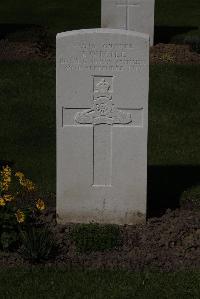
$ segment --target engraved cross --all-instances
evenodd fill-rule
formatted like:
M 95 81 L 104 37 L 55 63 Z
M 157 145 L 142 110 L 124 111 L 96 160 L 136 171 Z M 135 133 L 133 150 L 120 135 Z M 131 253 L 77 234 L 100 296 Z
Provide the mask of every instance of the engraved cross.
M 132 8 L 136 8 L 140 6 L 140 5 L 138 1 L 134 3 L 130 3 L 130 0 L 126 0 L 125 3 L 120 3 L 118 0 L 117 5 L 117 7 L 121 8 L 125 8 L 126 18 L 126 28 L 124 29 L 128 30 L 129 28 L 130 21 L 131 15 L 130 17 L 130 12 Z
M 80 109 L 76 108 L 72 109 L 63 108 L 63 113 L 67 110 L 68 114 L 67 119 L 73 118 L 73 122 L 77 125 L 92 125 L 93 129 L 93 187 L 110 187 L 112 184 L 112 156 L 113 152 L 112 147 L 112 130 L 113 126 L 121 126 L 125 127 L 130 126 L 137 125 L 138 119 L 142 120 L 142 108 L 136 109 L 118 109 L 112 101 L 113 92 L 112 87 L 113 81 L 113 77 L 99 77 L 94 76 L 93 99 L 92 107 L 89 109 Z M 136 122 L 133 123 L 133 113 L 136 118 Z M 63 114 L 63 127 L 66 122 Z M 80 112 L 73 113 L 78 109 Z

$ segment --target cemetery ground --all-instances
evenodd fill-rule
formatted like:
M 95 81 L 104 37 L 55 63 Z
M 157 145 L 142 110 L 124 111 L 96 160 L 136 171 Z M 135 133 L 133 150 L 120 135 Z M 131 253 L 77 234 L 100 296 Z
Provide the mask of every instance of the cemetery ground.
M 78 28 L 97 27 L 97 19 L 100 20 L 100 1 L 84 0 L 84 5 L 77 12 L 77 1 L 71 4 L 67 11 L 65 1 L 45 1 L 45 6 L 40 2 L 34 1 L 31 8 L 27 1 L 22 1 L 20 6 L 14 1 L 8 0 L 1 3 L 2 18 L 0 28 L 4 33 L 0 42 L 0 76 L 1 122 L 0 133 L 1 143 L 0 154 L 1 164 L 6 164 L 5 160 L 14 168 L 22 171 L 36 183 L 47 206 L 45 213 L 53 226 L 59 249 L 53 257 L 39 262 L 39 266 L 23 258 L 17 251 L 0 251 L 0 293 L 2 298 L 33 298 L 37 297 L 60 298 L 175 298 L 199 298 L 200 234 L 200 218 L 199 214 L 200 188 L 199 169 L 200 171 L 199 100 L 200 89 L 199 82 L 200 75 L 199 54 L 199 0 L 193 0 L 189 10 L 185 0 L 165 0 L 157 1 L 156 14 L 156 37 L 160 43 L 151 50 L 149 117 L 148 171 L 148 224 L 131 227 L 124 226 L 115 231 L 113 238 L 108 228 L 102 231 L 101 227 L 82 226 L 76 231 L 74 239 L 70 237 L 72 225 L 55 226 L 55 171 L 56 159 L 55 146 L 56 142 L 55 129 L 56 124 L 55 113 L 55 49 L 54 45 L 55 33 Z M 187 45 L 169 45 L 164 42 L 178 43 Z M 170 10 L 170 2 L 174 9 Z
M 74 285 L 73 278 L 70 283 L 69 289 L 79 288 L 82 295 L 82 272 L 88 288 L 85 294 L 92 292 L 91 279 L 94 275 L 101 281 L 102 288 L 106 293 L 106 282 L 102 280 L 105 275 L 103 271 L 107 269 L 112 271 L 108 275 L 111 279 L 111 290 L 115 288 L 116 292 L 113 298 L 121 298 L 121 292 L 127 294 L 136 292 L 139 298 L 145 297 L 152 287 L 152 299 L 159 288 L 166 280 L 169 285 L 169 291 L 175 299 L 177 291 L 186 299 L 189 293 L 197 297 L 199 278 L 200 253 L 199 242 L 200 237 L 199 230 L 200 225 L 199 208 L 199 120 L 199 98 L 200 88 L 198 81 L 200 74 L 200 65 L 175 65 L 171 64 L 151 65 L 150 80 L 149 120 L 148 169 L 148 213 L 149 221 L 147 225 L 139 225 L 135 227 L 121 227 L 119 233 L 115 231 L 114 238 L 109 232 L 109 227 L 103 231 L 97 227 L 81 227 L 77 234 L 79 241 L 70 238 L 73 225 L 59 226 L 55 225 L 55 150 L 55 62 L 42 60 L 36 61 L 21 61 L 1 62 L 0 71 L 2 77 L 0 90 L 1 100 L 1 138 L 2 142 L 1 153 L 4 160 L 10 161 L 14 168 L 22 171 L 36 183 L 40 190 L 49 210 L 44 212 L 53 226 L 59 250 L 54 257 L 43 261 L 39 270 L 17 252 L 9 252 L 1 251 L 0 262 L 2 270 L 0 274 L 2 278 L 13 269 L 13 280 L 17 275 L 20 286 L 19 297 L 33 287 L 32 295 L 39 288 L 42 292 L 46 290 L 45 284 L 38 287 L 37 272 L 43 273 L 45 265 L 46 277 L 51 286 L 49 296 L 67 279 L 69 274 L 79 275 L 77 279 L 80 286 Z M 159 275 L 157 271 L 186 271 L 167 276 Z M 185 190 L 191 190 L 185 193 L 184 198 L 194 203 L 182 202 L 182 208 L 179 209 L 181 196 Z M 128 282 L 124 282 L 122 271 L 133 271 L 126 274 L 129 278 Z M 7 292 L 9 298 L 15 290 L 11 288 Z M 176 286 L 172 283 L 174 275 L 177 275 Z M 173 210 L 164 214 L 167 207 Z M 99 288 L 99 298 L 104 295 Z M 187 283 L 188 277 L 193 277 L 192 286 L 190 279 Z M 116 274 L 119 279 L 116 289 Z M 192 276 L 188 275 L 188 271 L 193 271 Z M 59 278 L 51 277 L 59 273 Z M 86 269 L 93 271 L 85 274 Z M 24 274 L 27 278 L 24 284 Z M 81 269 L 79 274 L 76 269 Z M 137 274 L 131 274 L 134 270 Z M 159 218 L 154 217 L 164 215 Z

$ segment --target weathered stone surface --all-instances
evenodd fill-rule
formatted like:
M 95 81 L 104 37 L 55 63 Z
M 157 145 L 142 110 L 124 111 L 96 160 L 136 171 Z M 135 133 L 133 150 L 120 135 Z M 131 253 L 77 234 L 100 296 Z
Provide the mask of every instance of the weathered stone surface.
M 102 28 L 116 28 L 135 31 L 145 33 L 150 35 L 150 44 L 153 45 L 154 33 L 154 12 L 155 0 L 102 0 L 102 10 L 101 14 L 102 22 Z
M 147 158 L 148 103 L 149 67 L 149 39 L 148 35 L 123 30 L 111 29 L 91 29 L 61 33 L 57 35 L 57 205 L 58 221 L 63 223 L 70 222 L 89 222 L 93 221 L 101 223 L 132 224 L 144 221 L 146 213 Z

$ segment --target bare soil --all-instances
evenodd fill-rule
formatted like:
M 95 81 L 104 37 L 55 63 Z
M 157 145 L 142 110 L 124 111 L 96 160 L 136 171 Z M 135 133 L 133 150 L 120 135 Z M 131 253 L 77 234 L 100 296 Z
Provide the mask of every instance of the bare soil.
M 0 42 L 0 60 L 19 60 L 38 59 L 42 59 L 55 60 L 55 46 L 51 46 L 47 43 L 40 41 L 35 42 L 27 41 L 10 41 L 7 39 L 2 39 Z M 175 64 L 200 64 L 200 54 L 192 51 L 190 45 L 165 44 L 160 43 L 150 48 L 150 64 L 164 64 L 168 63 Z
M 31 42 L 13 42 L 6 40 L 0 40 L 0 61 L 3 60 L 20 60 L 33 59 L 37 59 L 39 55 L 39 53 L 36 44 Z
M 197 53 L 191 50 L 191 46 L 187 45 L 170 44 L 166 44 L 160 43 L 150 48 L 150 63 L 153 64 L 163 64 L 167 63 L 178 64 L 200 64 L 200 54 Z
M 200 268 L 200 210 L 181 208 L 173 211 L 168 210 L 162 217 L 149 219 L 147 223 L 133 226 L 122 226 L 120 229 L 123 241 L 123 245 L 115 249 L 99 252 L 94 252 L 86 254 L 82 254 L 78 253 L 75 243 L 69 238 L 69 234 L 74 225 L 72 224 L 64 225 L 56 225 L 54 211 L 48 214 L 49 219 L 54 225 L 54 229 L 57 241 L 59 245 L 59 252 L 54 258 L 44 263 L 43 266 L 60 266 L 71 267 L 112 269 L 116 268 L 132 270 L 138 270 L 153 269 L 161 271 L 172 271 L 198 269 Z M 0 266 L 31 266 L 28 262 L 23 260 L 18 253 L 6 253 L 0 252 Z

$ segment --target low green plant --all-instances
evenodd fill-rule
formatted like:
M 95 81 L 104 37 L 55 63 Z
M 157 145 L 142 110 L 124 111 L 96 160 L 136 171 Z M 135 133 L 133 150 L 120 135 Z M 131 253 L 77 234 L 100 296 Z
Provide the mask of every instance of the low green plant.
M 200 53 L 200 36 L 186 36 L 185 41 L 184 39 L 185 44 L 189 44 L 191 46 L 192 50 L 198 53 L 199 55 Z
M 52 232 L 48 226 L 40 227 L 41 226 L 37 227 L 32 226 L 34 227 L 26 227 L 28 228 L 20 233 L 20 234 L 22 245 L 19 251 L 19 252 L 23 258 L 28 260 L 34 263 L 37 263 L 48 259 L 52 256 L 56 249 L 56 242 L 55 240 Z
M 12 214 L 12 210 L 11 208 L 7 206 L 4 210 L 2 213 L 2 209 L 0 206 L 0 248 L 6 251 L 12 248 L 14 251 L 17 247 L 19 242 L 19 227 L 16 218 L 14 214 Z
M 196 185 L 183 192 L 181 196 L 180 203 L 182 207 L 186 207 L 191 208 L 200 209 L 200 185 Z
M 200 54 L 200 36 L 198 35 L 192 35 L 194 34 L 188 35 L 181 34 L 173 37 L 171 41 L 173 43 L 179 44 L 188 45 L 191 47 L 192 51 L 196 52 L 196 53 Z
M 79 224 L 74 227 L 70 233 L 70 237 L 75 243 L 77 249 L 79 253 L 86 253 L 98 251 L 103 251 L 111 249 L 115 247 L 118 247 L 122 245 L 122 238 L 120 232 L 119 226 L 115 225 L 101 225 L 97 223 L 91 223 L 89 224 Z
M 0 249 L 7 250 L 15 250 L 19 246 L 20 240 L 19 234 L 25 225 L 34 225 L 41 221 L 42 212 L 46 208 L 45 204 L 43 200 L 37 197 L 36 188 L 35 184 L 30 180 L 26 178 L 22 172 L 17 172 L 12 169 L 8 166 L 4 166 L 0 172 Z

